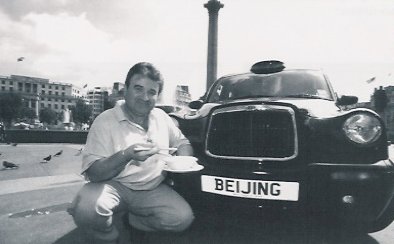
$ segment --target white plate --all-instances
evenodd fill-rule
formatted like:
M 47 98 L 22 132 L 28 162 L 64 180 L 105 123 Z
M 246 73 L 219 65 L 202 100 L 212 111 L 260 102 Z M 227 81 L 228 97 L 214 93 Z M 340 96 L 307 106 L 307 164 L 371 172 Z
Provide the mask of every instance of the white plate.
M 163 170 L 170 172 L 179 173 L 193 172 L 202 170 L 205 167 L 202 165 L 197 164 L 197 165 L 191 168 L 185 169 L 179 169 L 181 170 L 175 169 L 173 169 L 169 168 L 165 163 Z
M 166 162 L 182 163 L 184 161 L 190 161 L 197 162 L 198 159 L 196 157 L 190 156 L 171 156 L 169 157 L 163 158 L 162 160 Z

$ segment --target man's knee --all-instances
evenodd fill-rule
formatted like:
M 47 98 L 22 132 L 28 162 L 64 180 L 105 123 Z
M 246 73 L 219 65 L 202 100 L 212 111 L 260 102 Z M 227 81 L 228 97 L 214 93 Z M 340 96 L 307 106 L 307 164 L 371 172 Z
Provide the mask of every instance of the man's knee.
M 192 223 L 194 219 L 194 215 L 192 209 L 188 205 L 182 208 L 174 209 L 173 212 L 169 212 L 159 214 L 160 221 L 161 227 L 164 230 L 179 232 L 186 230 Z
M 180 223 L 174 231 L 183 231 L 187 229 L 192 223 L 193 222 L 195 217 L 194 216 L 192 209 L 189 207 L 190 208 L 184 209 L 185 210 L 179 212 L 179 215 Z
M 73 218 L 76 225 L 81 227 L 100 228 L 105 228 L 109 226 L 109 221 L 111 221 L 112 214 L 100 215 L 97 209 L 102 209 L 99 203 L 98 195 L 102 191 L 100 185 L 88 183 L 82 188 L 75 198 L 69 211 Z

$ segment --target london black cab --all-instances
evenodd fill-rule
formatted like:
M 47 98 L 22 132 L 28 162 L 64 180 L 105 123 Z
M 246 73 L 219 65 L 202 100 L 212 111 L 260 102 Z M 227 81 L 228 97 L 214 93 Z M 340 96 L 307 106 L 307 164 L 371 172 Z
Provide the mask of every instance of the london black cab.
M 358 97 L 350 96 L 337 97 L 327 77 L 320 70 L 298 69 L 287 69 L 281 61 L 263 61 L 253 65 L 249 73 L 225 76 L 217 80 L 200 100 L 191 102 L 189 106 L 193 109 L 195 113 L 176 117 L 179 127 L 189 139 L 194 147 L 196 156 L 204 167 L 201 171 L 185 174 L 173 174 L 174 187 L 191 203 L 196 212 L 211 212 L 224 218 L 229 216 L 233 219 L 264 219 L 267 213 L 297 212 L 309 217 L 316 217 L 333 224 L 344 224 L 355 230 L 365 232 L 374 232 L 386 228 L 394 219 L 394 163 L 389 159 L 385 125 L 377 113 L 366 108 L 342 109 L 345 105 L 355 104 Z

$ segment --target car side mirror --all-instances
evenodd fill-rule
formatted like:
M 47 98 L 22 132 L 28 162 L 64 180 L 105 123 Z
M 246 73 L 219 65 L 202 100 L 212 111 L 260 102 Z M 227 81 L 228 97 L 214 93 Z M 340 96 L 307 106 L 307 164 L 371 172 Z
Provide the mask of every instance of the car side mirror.
M 204 102 L 201 100 L 198 100 L 190 102 L 188 106 L 192 109 L 199 109 L 203 106 Z
M 346 105 L 350 105 L 354 104 L 358 102 L 358 97 L 354 96 L 348 96 L 344 95 L 339 98 L 338 97 L 337 104 L 340 105 L 344 106 Z

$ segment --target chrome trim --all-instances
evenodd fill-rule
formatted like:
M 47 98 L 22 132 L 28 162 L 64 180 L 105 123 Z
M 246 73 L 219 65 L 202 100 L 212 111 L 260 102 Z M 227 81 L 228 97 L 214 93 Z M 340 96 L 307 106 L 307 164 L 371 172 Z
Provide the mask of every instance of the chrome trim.
M 269 175 L 270 173 L 262 171 L 255 171 L 252 173 L 259 175 Z
M 216 158 L 225 159 L 247 160 L 256 161 L 256 160 L 261 162 L 266 161 L 287 161 L 296 158 L 298 155 L 298 138 L 297 127 L 295 117 L 295 113 L 293 109 L 289 107 L 277 105 L 259 104 L 254 104 L 250 105 L 239 105 L 235 106 L 216 109 L 212 114 L 209 120 L 208 129 L 207 127 L 208 134 L 205 140 L 205 152 L 208 156 Z M 212 117 L 218 114 L 223 113 L 245 111 L 263 111 L 266 110 L 283 110 L 290 113 L 293 122 L 294 138 L 294 151 L 292 156 L 280 158 L 264 157 L 248 157 L 226 156 L 215 155 L 208 151 L 207 148 L 209 134 L 211 126 Z

